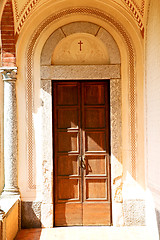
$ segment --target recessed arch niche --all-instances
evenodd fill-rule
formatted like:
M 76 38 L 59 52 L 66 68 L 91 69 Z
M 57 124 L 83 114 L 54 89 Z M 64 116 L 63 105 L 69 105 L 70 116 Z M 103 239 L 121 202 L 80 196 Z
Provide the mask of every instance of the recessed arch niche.
M 57 45 L 52 55 L 51 62 L 52 65 L 85 65 L 98 64 L 100 65 L 105 64 L 109 64 L 110 62 L 109 55 L 107 49 L 105 45 L 100 39 L 96 37 L 91 34 L 85 33 L 74 33 L 62 39 Z
M 110 115 L 111 147 L 111 177 L 112 199 L 114 205 L 114 202 L 122 203 L 122 193 L 119 185 L 115 184 L 116 179 L 121 179 L 123 170 L 122 171 L 121 146 L 121 73 L 120 75 L 121 63 L 120 52 L 114 39 L 109 32 L 108 32 L 102 27 L 92 23 L 86 22 L 74 22 L 61 27 L 52 33 L 45 43 L 41 55 L 41 92 L 42 100 L 44 105 L 42 113 L 43 129 L 43 137 L 44 147 L 51 130 L 52 132 L 52 126 L 49 122 L 47 129 L 46 126 L 50 109 L 47 106 L 51 104 L 50 95 L 52 95 L 52 80 L 89 80 L 93 79 L 110 81 Z M 96 59 L 96 52 L 94 59 L 89 62 L 89 58 L 93 53 L 91 53 L 87 59 L 85 54 L 81 55 L 81 59 L 76 58 L 76 52 L 80 48 L 79 41 L 83 42 L 91 40 L 93 44 L 88 44 L 88 52 L 92 52 L 96 45 L 99 52 Z M 98 55 L 100 55 L 103 50 L 104 57 L 101 60 Z M 71 51 L 71 46 L 75 46 L 75 40 L 77 45 L 76 44 L 75 50 Z M 43 148 L 44 156 L 46 151 L 46 147 Z M 113 216 L 113 218 L 118 219 L 118 216 Z M 46 163 L 46 158 L 42 160 Z

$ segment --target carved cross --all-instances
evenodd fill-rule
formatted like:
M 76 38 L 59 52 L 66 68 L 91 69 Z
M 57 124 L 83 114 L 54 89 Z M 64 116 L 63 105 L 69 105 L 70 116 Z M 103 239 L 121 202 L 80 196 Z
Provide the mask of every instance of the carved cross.
M 80 51 L 82 51 L 82 46 L 83 42 L 81 40 L 78 44 L 80 45 Z

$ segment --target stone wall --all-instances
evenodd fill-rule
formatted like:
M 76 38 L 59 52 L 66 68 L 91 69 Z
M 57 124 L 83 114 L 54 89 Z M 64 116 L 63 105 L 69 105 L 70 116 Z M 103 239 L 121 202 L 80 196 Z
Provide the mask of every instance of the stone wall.
M 27 228 L 40 228 L 41 226 L 41 202 L 26 202 L 22 201 L 21 206 L 21 217 L 22 215 L 21 222 L 21 226 L 23 229 Z

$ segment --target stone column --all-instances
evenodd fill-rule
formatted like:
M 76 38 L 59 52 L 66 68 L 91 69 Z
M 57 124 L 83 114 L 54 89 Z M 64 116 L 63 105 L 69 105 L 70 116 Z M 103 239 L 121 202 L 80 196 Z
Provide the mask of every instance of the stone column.
M 0 71 L 2 74 L 2 78 L 4 82 L 4 160 L 5 184 L 3 194 L 6 195 L 15 195 L 19 194 L 18 184 L 17 171 L 17 119 L 17 115 L 16 94 L 16 80 L 17 68 L 15 67 L 2 67 L 1 69 L 0 67 Z

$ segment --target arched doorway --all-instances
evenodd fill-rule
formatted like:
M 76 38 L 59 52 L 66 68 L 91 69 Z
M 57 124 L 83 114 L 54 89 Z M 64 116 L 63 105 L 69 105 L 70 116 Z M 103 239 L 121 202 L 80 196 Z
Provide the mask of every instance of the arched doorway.
M 111 99 L 113 99 L 113 89 L 120 84 L 120 54 L 117 46 L 111 35 L 99 26 L 89 23 L 77 22 L 61 28 L 54 32 L 49 38 L 43 48 L 41 56 L 41 81 L 50 86 L 54 86 L 53 95 L 54 114 L 53 115 L 54 137 L 54 145 L 53 149 L 54 153 L 54 194 L 55 226 L 78 225 L 111 225 L 111 194 L 111 153 L 114 148 L 110 143 L 110 133 L 115 132 L 116 128 L 110 127 L 110 83 L 111 81 Z M 87 32 L 75 33 L 66 36 L 65 32 L 67 27 L 72 28 L 75 24 L 83 29 L 82 26 L 86 26 Z M 59 41 L 55 45 L 55 37 L 59 31 L 63 33 L 63 37 L 58 36 Z M 91 26 L 96 30 L 94 35 L 90 32 Z M 105 34 L 105 41 L 100 40 L 103 34 Z M 112 110 L 111 112 L 111 119 L 115 118 Z M 118 94 L 117 103 L 121 97 Z M 119 116 L 121 116 L 121 110 L 119 107 Z M 116 119 L 117 123 L 122 119 Z M 111 103 L 113 110 L 115 106 Z M 50 84 L 53 80 L 54 84 Z M 119 123 L 117 126 L 121 127 Z
M 136 99 L 142 93 L 137 91 L 137 84 L 142 86 L 141 78 L 141 72 L 135 63 L 141 62 L 142 58 L 140 49 L 141 47 L 135 35 L 131 36 L 130 28 L 126 29 L 124 25 L 117 20 L 114 20 L 109 14 L 96 9 L 79 7 L 68 9 L 61 11 L 57 14 L 53 14 L 45 19 L 28 39 L 28 44 L 25 49 L 26 62 L 25 77 L 22 76 L 25 84 L 23 88 L 23 82 L 18 82 L 21 86 L 19 90 L 19 94 L 23 95 L 26 101 L 26 118 L 21 123 L 26 121 L 26 130 L 27 134 L 26 143 L 26 154 L 23 159 L 26 165 L 26 179 L 25 186 L 21 176 L 19 183 L 23 197 L 25 196 L 27 188 L 27 199 L 32 200 L 39 196 L 37 205 L 40 206 L 39 210 L 43 227 L 48 226 L 52 227 L 54 214 L 53 209 L 53 170 L 53 145 L 52 130 L 53 126 L 52 109 L 52 81 L 64 81 L 95 80 L 100 81 L 110 79 L 110 98 L 111 154 L 111 177 L 113 224 L 117 226 L 122 224 L 134 224 L 142 216 L 142 224 L 144 221 L 144 211 L 136 211 L 136 215 L 128 214 L 141 205 L 144 210 L 144 200 L 138 199 L 136 195 L 130 194 L 134 192 L 136 180 L 136 176 L 143 177 L 138 171 L 142 163 L 137 156 L 137 149 L 141 149 L 138 140 L 140 135 L 136 136 L 136 122 L 139 126 L 139 109 L 140 108 L 136 108 Z M 90 34 L 102 41 L 108 51 L 108 55 L 110 60 L 109 64 L 97 65 L 90 64 L 84 65 L 64 65 L 53 65 L 52 58 L 53 52 L 59 44 L 61 40 L 78 33 L 79 34 Z M 80 46 L 83 50 L 83 41 L 78 39 L 77 45 L 80 52 Z M 28 207 L 28 202 L 24 201 L 23 204 Z M 43 175 L 39 179 L 39 173 Z M 24 95 L 20 89 L 24 91 Z M 133 204 L 135 208 L 132 208 Z

